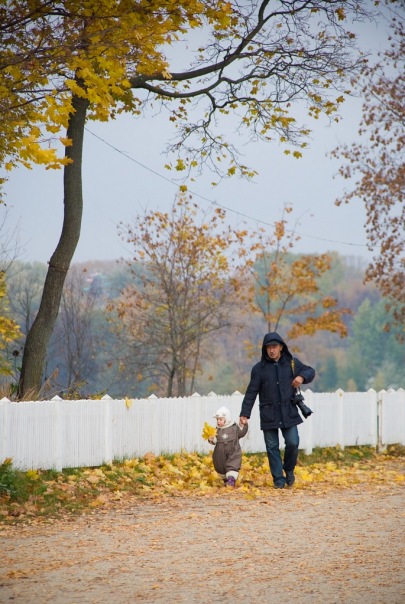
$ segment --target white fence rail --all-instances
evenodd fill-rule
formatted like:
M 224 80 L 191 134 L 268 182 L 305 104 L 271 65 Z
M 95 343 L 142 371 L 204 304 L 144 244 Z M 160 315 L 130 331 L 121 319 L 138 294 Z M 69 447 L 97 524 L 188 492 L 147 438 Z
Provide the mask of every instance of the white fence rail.
M 153 396 L 147 399 L 114 400 L 107 396 L 100 400 L 63 401 L 57 397 L 51 401 L 14 403 L 4 399 L 0 401 L 0 462 L 12 457 L 14 467 L 21 469 L 60 469 L 70 467 L 91 467 L 126 458 L 141 457 L 147 453 L 168 454 L 184 451 L 205 453 L 213 449 L 201 436 L 204 421 L 214 425 L 213 415 L 220 406 L 228 406 L 234 419 L 238 418 L 243 396 L 239 393 L 227 396 L 212 395 L 206 396 L 195 395 L 185 398 L 159 399 Z M 305 393 L 305 401 L 314 412 L 300 427 L 300 448 L 309 454 L 314 447 L 370 445 L 380 447 L 397 443 L 405 445 L 405 389 L 394 391 L 347 393 L 339 390 L 334 393 L 314 393 L 308 389 Z M 259 424 L 259 410 L 256 402 L 249 425 L 249 432 L 241 442 L 244 452 L 260 452 L 265 451 L 263 437 Z

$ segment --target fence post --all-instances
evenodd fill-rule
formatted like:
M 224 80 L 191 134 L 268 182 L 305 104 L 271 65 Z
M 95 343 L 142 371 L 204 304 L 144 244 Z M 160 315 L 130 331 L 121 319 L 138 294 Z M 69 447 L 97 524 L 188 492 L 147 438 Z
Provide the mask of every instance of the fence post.
M 63 468 L 63 459 L 64 437 L 64 406 L 66 403 L 62 398 L 57 395 L 51 399 L 52 407 L 51 414 L 53 426 L 55 449 L 55 456 L 53 466 L 52 466 L 56 471 L 61 472 Z
M 109 395 L 104 395 L 101 400 L 104 407 L 104 458 L 104 463 L 111 464 L 113 460 L 112 447 L 112 435 L 111 412 L 111 408 L 112 400 Z
M 337 407 L 337 428 L 338 440 L 337 445 L 343 450 L 345 447 L 344 423 L 344 391 L 341 389 L 339 389 L 335 392 L 338 394 Z
M 5 397 L 0 400 L 0 464 L 5 460 L 7 455 L 8 439 L 9 430 L 8 421 L 8 405 L 10 404 L 10 400 Z
M 377 415 L 376 419 L 377 423 L 377 452 L 380 453 L 386 450 L 386 446 L 383 442 L 383 402 L 385 390 L 377 392 Z

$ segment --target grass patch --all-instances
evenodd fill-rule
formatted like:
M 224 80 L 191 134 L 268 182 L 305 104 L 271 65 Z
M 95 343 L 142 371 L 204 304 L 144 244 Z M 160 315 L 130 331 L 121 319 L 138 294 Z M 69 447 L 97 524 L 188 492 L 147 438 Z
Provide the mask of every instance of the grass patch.
M 343 449 L 339 447 L 335 447 L 317 448 L 313 449 L 312 453 L 308 455 L 300 451 L 299 458 L 299 465 L 306 466 L 310 466 L 315 463 L 319 463 L 322 464 L 330 462 L 334 462 L 338 465 L 352 465 L 361 461 L 374 459 L 377 455 L 375 447 L 367 446 L 363 446 L 359 447 L 347 447 Z

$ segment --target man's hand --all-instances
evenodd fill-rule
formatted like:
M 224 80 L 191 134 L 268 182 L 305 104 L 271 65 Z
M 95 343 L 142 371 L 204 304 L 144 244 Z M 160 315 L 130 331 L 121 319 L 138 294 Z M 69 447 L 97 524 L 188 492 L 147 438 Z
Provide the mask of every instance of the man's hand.
M 293 379 L 292 384 L 292 386 L 295 388 L 301 387 L 300 386 L 304 381 L 303 377 L 301 376 L 297 376 Z
M 240 425 L 247 425 L 248 423 L 248 418 L 246 417 L 240 416 L 239 421 L 240 419 Z

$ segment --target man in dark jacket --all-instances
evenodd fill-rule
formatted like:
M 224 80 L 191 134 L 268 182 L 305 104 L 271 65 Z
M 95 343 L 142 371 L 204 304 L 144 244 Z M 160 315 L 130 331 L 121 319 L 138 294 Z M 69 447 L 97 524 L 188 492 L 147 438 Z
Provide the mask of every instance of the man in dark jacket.
M 293 357 L 284 341 L 277 332 L 270 332 L 265 335 L 263 340 L 261 361 L 252 368 L 250 381 L 243 400 L 240 415 L 240 424 L 247 424 L 257 396 L 259 394 L 260 422 L 275 488 L 283 488 L 286 484 L 291 487 L 295 481 L 294 470 L 297 462 L 299 442 L 298 425 L 303 422 L 296 406 L 292 401 L 297 387 L 312 382 L 315 376 L 314 369 L 305 365 L 297 358 Z M 279 430 L 281 430 L 285 444 L 284 463 L 282 463 L 279 445 Z

